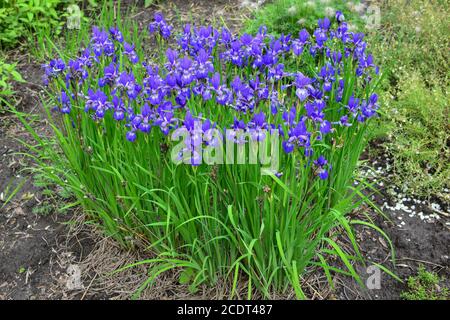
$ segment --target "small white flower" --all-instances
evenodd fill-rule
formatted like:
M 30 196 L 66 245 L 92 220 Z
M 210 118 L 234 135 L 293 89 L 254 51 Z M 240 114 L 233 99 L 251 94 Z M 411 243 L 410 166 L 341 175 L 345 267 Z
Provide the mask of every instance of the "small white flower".
M 241 3 L 241 7 L 245 7 L 254 10 L 258 9 L 264 2 L 264 0 L 257 0 L 259 1 L 251 0 L 242 0 Z
M 297 7 L 294 5 L 289 8 L 288 9 L 288 14 L 291 15 L 295 15 L 297 12 Z
M 365 5 L 361 3 L 357 4 L 353 7 L 353 9 L 354 11 L 360 14 L 362 14 L 363 13 L 365 9 Z
M 334 8 L 330 7 L 326 7 L 325 10 L 325 15 L 328 17 L 333 17 L 334 15 L 336 10 Z

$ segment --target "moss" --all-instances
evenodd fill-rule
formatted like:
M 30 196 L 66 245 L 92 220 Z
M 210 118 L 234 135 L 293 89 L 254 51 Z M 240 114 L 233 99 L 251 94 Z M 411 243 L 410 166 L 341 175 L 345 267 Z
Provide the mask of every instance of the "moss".
M 408 291 L 401 293 L 401 298 L 407 300 L 449 300 L 449 292 L 448 288 L 441 288 L 439 285 L 441 280 L 437 274 L 426 271 L 424 267 L 422 266 L 419 268 L 417 276 L 413 276 L 408 278 L 407 287 L 408 285 Z

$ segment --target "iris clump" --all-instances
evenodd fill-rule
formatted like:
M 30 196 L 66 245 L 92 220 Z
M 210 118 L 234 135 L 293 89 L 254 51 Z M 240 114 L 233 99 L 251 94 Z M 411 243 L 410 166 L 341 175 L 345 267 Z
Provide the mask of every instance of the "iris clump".
M 143 288 L 160 273 L 175 268 L 183 268 L 183 279 L 194 291 L 200 284 L 213 285 L 219 281 L 229 281 L 232 297 L 240 283 L 246 283 L 249 298 L 255 292 L 264 297 L 293 288 L 298 298 L 304 298 L 300 279 L 313 266 L 358 277 L 351 264 L 360 256 L 345 252 L 334 240 L 334 234 L 342 226 L 358 252 L 347 213 L 367 199 L 353 184 L 353 173 L 365 144 L 366 122 L 377 114 L 378 106 L 375 90 L 378 80 L 378 69 L 367 49 L 363 34 L 350 32 L 342 16 L 338 11 L 335 22 L 321 18 L 313 35 L 304 29 L 297 35 L 271 36 L 263 26 L 256 34 L 236 35 L 224 27 L 186 25 L 180 32 L 175 32 L 160 13 L 134 44 L 128 32 L 117 27 L 94 27 L 90 38 L 78 56 L 64 60 L 61 56 L 45 65 L 44 78 L 52 103 L 47 104 L 58 147 L 39 138 L 42 172 L 73 193 L 88 215 L 102 224 L 107 233 L 126 246 L 138 245 L 148 249 L 155 257 L 141 263 L 152 263 L 153 272 Z M 328 265 L 325 258 L 332 254 L 344 260 L 345 271 Z M 157 49 L 153 56 L 144 54 L 147 42 Z M 252 155 L 255 144 L 261 151 Z

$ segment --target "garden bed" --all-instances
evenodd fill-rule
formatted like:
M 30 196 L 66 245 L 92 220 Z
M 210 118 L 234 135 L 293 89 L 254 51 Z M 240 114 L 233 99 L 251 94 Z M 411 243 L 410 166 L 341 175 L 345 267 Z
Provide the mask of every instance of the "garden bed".
M 42 194 L 42 189 L 33 185 L 33 177 L 19 171 L 30 164 L 23 156 L 14 153 L 26 151 L 14 138 L 31 139 L 14 115 L 5 113 L 1 116 L 0 145 L 2 152 L 0 166 L 0 190 L 4 190 L 10 181 L 17 183 L 25 179 L 25 183 L 12 202 L 0 211 L 0 299 L 100 299 L 129 297 L 145 278 L 145 268 L 136 271 L 107 275 L 114 267 L 119 268 L 142 258 L 143 253 L 124 250 L 112 244 L 112 240 L 103 238 L 94 226 L 83 226 L 83 212 L 71 209 L 62 214 L 56 211 L 63 201 L 59 198 L 48 200 L 48 196 Z M 416 274 L 419 265 L 424 265 L 445 278 L 448 287 L 449 271 L 449 204 L 435 198 L 415 199 L 405 191 L 398 199 L 384 190 L 390 185 L 388 158 L 374 156 L 369 152 L 366 156 L 375 172 L 373 180 L 381 191 L 374 199 L 392 222 L 388 222 L 368 207 L 361 207 L 351 215 L 363 218 L 362 213 L 367 213 L 390 238 L 395 248 L 397 260 L 396 268 L 389 263 L 389 246 L 379 234 L 362 227 L 357 229 L 356 237 L 364 257 L 376 262 L 383 263 L 405 281 L 408 276 Z M 339 275 L 334 278 L 336 288 L 334 292 L 324 286 L 324 275 L 319 270 L 304 289 L 308 296 L 316 298 L 360 299 L 398 299 L 407 286 L 383 274 L 380 290 L 364 290 L 350 278 Z M 18 110 L 41 117 L 43 113 L 38 98 L 41 88 L 42 71 L 39 64 L 25 55 L 17 67 L 28 83 L 17 85 Z M 161 8 L 168 18 L 177 19 L 175 12 L 189 12 L 201 21 L 212 22 L 209 13 L 225 13 L 224 18 L 228 25 L 237 27 L 241 24 L 232 11 L 239 1 L 217 1 L 213 9 L 209 1 L 174 1 L 169 8 Z M 150 288 L 143 292 L 142 298 L 224 298 L 229 289 L 219 287 L 214 290 L 203 288 L 193 296 L 185 285 L 179 285 L 177 269 L 157 278 L 160 288 L 157 293 Z M 82 271 L 82 287 L 73 289 L 67 288 L 67 269 L 70 265 L 79 266 Z M 134 17 L 146 25 L 151 20 L 155 7 L 137 13 Z M 51 134 L 46 121 L 38 121 L 33 123 L 42 135 Z M 45 200 L 50 212 L 40 213 L 35 208 L 41 206 Z M 356 266 L 363 279 L 367 276 L 364 266 Z M 370 148 L 385 150 L 381 141 Z M 411 212 L 423 212 L 419 216 Z M 347 240 L 340 239 L 344 245 Z M 289 295 L 281 298 L 293 298 Z

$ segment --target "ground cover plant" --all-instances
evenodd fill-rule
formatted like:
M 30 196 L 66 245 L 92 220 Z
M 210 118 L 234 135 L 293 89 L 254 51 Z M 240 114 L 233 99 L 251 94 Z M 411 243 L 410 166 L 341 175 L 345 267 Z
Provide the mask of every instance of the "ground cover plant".
M 449 7 L 447 2 L 439 0 L 425 1 L 387 0 L 368 2 L 313 1 L 277 0 L 261 8 L 247 24 L 247 30 L 256 30 L 261 22 L 271 27 L 268 29 L 276 35 L 310 27 L 316 18 L 322 18 L 327 15 L 327 8 L 335 7 L 344 10 L 345 19 L 350 21 L 357 30 L 365 30 L 366 22 L 363 18 L 369 4 L 378 7 L 380 11 L 380 25 L 368 30 L 368 42 L 371 43 L 376 61 L 383 68 L 384 78 L 380 89 L 380 100 L 385 108 L 383 116 L 372 123 L 371 139 L 376 145 L 382 139 L 393 159 L 394 183 L 402 189 L 406 188 L 417 196 L 429 198 L 435 196 L 448 202 L 449 174 L 448 160 L 450 151 L 448 138 L 450 131 L 448 115 L 450 114 L 448 93 L 449 83 L 449 55 L 447 38 Z
M 448 189 L 450 185 L 450 168 L 447 161 L 450 156 L 449 98 L 447 90 L 437 81 L 429 88 L 418 72 L 411 71 L 404 75 L 408 78 L 402 80 L 395 88 L 397 100 L 391 100 L 393 91 L 383 94 L 383 101 L 386 101 L 386 110 L 392 110 L 382 122 L 383 132 L 379 132 L 377 137 L 388 138 L 387 144 L 393 157 L 393 168 L 395 172 L 395 183 L 400 186 L 408 188 L 412 193 L 424 197 L 436 195 L 442 199 L 449 200 Z
M 272 34 L 278 35 L 285 34 L 295 34 L 304 28 L 310 31 L 314 31 L 316 27 L 316 23 L 319 18 L 328 17 L 332 18 L 338 9 L 351 24 L 348 25 L 352 28 L 355 27 L 362 27 L 363 20 L 357 11 L 360 7 L 360 1 L 356 0 L 326 0 L 310 1 L 288 0 L 277 0 L 268 3 L 256 12 L 253 19 L 248 20 L 245 27 L 246 31 L 252 33 L 256 32 L 261 25 L 266 25 Z
M 449 175 L 448 159 L 450 155 L 449 98 L 449 70 L 448 32 L 449 26 L 448 17 L 450 12 L 448 2 L 436 0 L 430 1 L 396 1 L 391 0 L 381 2 L 381 29 L 370 36 L 370 42 L 373 46 L 376 56 L 386 75 L 380 97 L 387 112 L 376 125 L 377 129 L 374 133 L 375 138 L 385 138 L 394 160 L 395 183 L 400 186 L 409 188 L 414 194 L 426 197 L 436 196 L 448 201 Z
M 450 297 L 448 288 L 443 287 L 439 286 L 442 279 L 434 272 L 429 272 L 422 266 L 420 266 L 417 275 L 409 277 L 407 282 L 408 290 L 402 293 L 401 297 L 406 300 L 448 300 Z
M 381 13 L 381 24 L 379 29 L 372 34 L 373 50 L 377 51 L 377 59 L 382 66 L 384 71 L 388 73 L 390 80 L 394 84 L 400 81 L 405 73 L 417 70 L 426 83 L 433 84 L 435 80 L 439 80 L 443 86 L 448 85 L 449 77 L 448 71 L 449 63 L 448 42 L 446 37 L 449 26 L 448 16 L 449 12 L 448 2 L 440 0 L 423 1 L 417 0 L 406 1 L 402 0 L 385 0 L 379 2 Z
M 311 35 L 306 29 L 293 36 L 272 37 L 263 26 L 256 34 L 233 35 L 228 29 L 188 25 L 178 34 L 158 13 L 146 31 L 139 33 L 136 27 L 121 25 L 120 18 L 105 20 L 103 25 L 93 28 L 89 41 L 77 36 L 69 48 L 84 47 L 78 56 L 68 56 L 56 48 L 60 55 L 44 66 L 48 97 L 44 103 L 56 140 L 45 139 L 36 134 L 21 114 L 17 113 L 37 141 L 37 145 L 27 143 L 39 165 L 38 172 L 73 194 L 88 215 L 100 223 L 107 233 L 125 246 L 143 246 L 155 254 L 155 258 L 139 262 L 155 264 L 143 288 L 161 273 L 174 268 L 182 268 L 181 282 L 190 284 L 192 291 L 204 283 L 211 285 L 222 279 L 230 281 L 233 295 L 239 280 L 246 281 L 249 299 L 255 292 L 264 297 L 293 288 L 298 298 L 305 298 L 299 280 L 311 265 L 323 267 L 332 286 L 330 271 L 347 274 L 361 281 L 352 266 L 352 261 L 361 260 L 351 224 L 361 224 L 381 230 L 366 222 L 349 219 L 346 214 L 363 202 L 371 203 L 359 189 L 364 183 L 354 186 L 354 171 L 366 142 L 367 123 L 379 110 L 376 91 L 379 70 L 374 64 L 363 34 L 349 31 L 341 13 L 337 11 L 333 24 L 328 18 L 320 19 L 317 28 Z M 357 256 L 345 253 L 333 239 L 336 228 L 346 233 L 354 247 Z M 344 271 L 328 265 L 323 256 L 338 256 L 346 267 Z M 150 55 L 143 44 L 153 40 L 157 54 Z M 284 63 L 297 65 L 296 71 L 285 71 Z
M 16 69 L 16 64 L 7 63 L 0 56 L 0 111 L 2 110 L 2 106 L 4 107 L 14 92 L 11 84 L 12 81 L 23 82 L 22 76 L 20 74 Z

